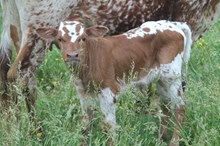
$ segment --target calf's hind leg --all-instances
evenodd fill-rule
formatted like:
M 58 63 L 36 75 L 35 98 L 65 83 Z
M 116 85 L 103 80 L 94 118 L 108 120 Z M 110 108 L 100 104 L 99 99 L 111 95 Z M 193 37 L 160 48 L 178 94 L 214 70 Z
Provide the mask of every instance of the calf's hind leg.
M 185 115 L 185 106 L 183 92 L 180 80 L 172 81 L 169 80 L 169 82 L 165 81 L 166 82 L 160 81 L 158 83 L 158 93 L 161 95 L 162 99 L 164 102 L 162 109 L 163 111 L 164 117 L 162 117 L 162 122 L 160 130 L 160 133 L 163 139 L 166 140 L 168 131 L 168 129 L 167 127 L 170 121 L 171 113 L 171 111 L 174 111 L 174 129 L 172 137 L 169 145 L 172 146 L 178 146 L 179 144 L 180 126 L 182 122 Z

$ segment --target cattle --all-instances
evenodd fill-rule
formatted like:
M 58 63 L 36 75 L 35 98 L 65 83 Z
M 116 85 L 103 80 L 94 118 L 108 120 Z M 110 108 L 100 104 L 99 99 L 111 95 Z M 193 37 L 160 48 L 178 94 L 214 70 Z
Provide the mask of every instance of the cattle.
M 49 41 L 55 40 L 59 40 L 59 44 L 62 50 L 63 57 L 68 66 L 73 68 L 73 73 L 76 80 L 76 85 L 84 115 L 84 117 L 91 117 L 91 115 L 86 115 L 91 113 L 93 105 L 91 100 L 96 96 L 100 105 L 101 110 L 104 115 L 104 123 L 114 129 L 116 126 L 116 101 L 118 98 L 120 91 L 128 87 L 122 87 L 131 80 L 130 85 L 136 87 L 140 87 L 147 86 L 154 81 L 157 83 L 157 90 L 164 104 L 163 113 L 167 116 L 163 120 L 163 124 L 161 128 L 161 136 L 165 139 L 167 135 L 167 130 L 166 128 L 169 120 L 171 110 L 175 110 L 175 129 L 171 140 L 170 145 L 178 145 L 179 137 L 179 126 L 184 117 L 185 103 L 185 99 L 182 88 L 182 78 L 186 73 L 186 65 L 188 64 L 192 42 L 191 31 L 187 23 L 164 21 L 151 21 L 143 23 L 140 27 L 135 28 L 119 35 L 103 37 L 108 31 L 107 27 L 99 25 L 88 27 L 78 21 L 62 21 L 58 30 L 51 28 L 38 28 L 37 31 L 42 38 Z
M 77 20 L 83 23 L 87 26 L 91 26 L 97 24 L 107 26 L 112 34 L 116 34 L 138 26 L 146 21 L 153 20 L 159 20 L 163 19 L 177 21 L 187 22 L 191 27 L 193 34 L 193 41 L 197 40 L 206 30 L 210 25 L 211 22 L 215 22 L 219 16 L 220 6 L 220 0 L 203 0 L 202 2 L 199 0 L 179 0 L 175 1 L 165 0 L 141 0 L 139 1 L 133 0 L 64 0 L 60 1 L 56 0 L 49 0 L 45 1 L 39 0 L 1 0 L 1 5 L 3 8 L 3 28 L 0 46 L 0 96 L 1 104 L 6 105 L 6 107 L 10 106 L 10 100 L 8 83 L 17 79 L 18 73 L 20 73 L 20 77 L 19 80 L 25 80 L 23 86 L 25 98 L 27 105 L 28 111 L 32 113 L 32 117 L 34 117 L 34 111 L 36 96 L 36 80 L 35 78 L 36 70 L 43 60 L 47 49 L 52 45 L 48 44 L 36 35 L 36 28 L 43 27 L 51 27 L 58 28 L 60 21 L 67 20 Z M 14 62 L 11 62 L 11 52 L 12 54 L 11 40 L 16 49 L 17 54 L 18 54 Z

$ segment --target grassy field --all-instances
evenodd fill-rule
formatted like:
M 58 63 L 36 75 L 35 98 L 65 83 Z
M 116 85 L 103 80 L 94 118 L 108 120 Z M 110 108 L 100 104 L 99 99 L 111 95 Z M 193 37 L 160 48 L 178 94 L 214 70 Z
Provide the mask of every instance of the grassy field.
M 1 119 L 0 124 L 0 145 L 7 146 L 36 146 L 40 145 L 47 146 L 77 146 L 81 137 L 80 119 L 81 111 L 79 101 L 73 83 L 73 78 L 65 67 L 58 49 L 54 49 L 47 53 L 45 60 L 38 70 L 37 75 L 38 87 L 38 98 L 36 104 L 37 117 L 40 125 L 43 127 L 43 133 L 38 133 L 34 135 L 30 135 L 30 131 L 34 130 L 32 125 L 28 121 L 28 116 L 25 108 L 25 104 L 22 94 L 20 100 L 22 107 L 20 125 L 18 126 L 12 122 L 10 131 L 7 129 L 7 119 Z M 220 145 L 220 18 L 217 23 L 204 35 L 204 37 L 195 43 L 191 55 L 191 59 L 189 63 L 188 84 L 185 94 L 187 98 L 186 103 L 186 117 L 181 129 L 181 145 L 204 146 L 216 146 Z M 162 146 L 167 144 L 160 140 L 158 136 L 161 114 L 158 106 L 153 104 L 149 106 L 145 103 L 148 101 L 142 99 L 140 94 L 134 94 L 134 91 L 128 91 L 122 95 L 120 101 L 118 101 L 117 118 L 117 145 L 122 146 Z M 100 125 L 100 120 L 102 116 L 98 109 L 94 127 L 89 140 L 91 145 L 97 146 L 106 144 L 106 139 L 101 132 Z M 153 115 L 149 114 L 144 114 L 135 104 L 138 97 L 142 102 L 142 108 L 155 111 Z M 152 99 L 157 99 L 156 94 Z

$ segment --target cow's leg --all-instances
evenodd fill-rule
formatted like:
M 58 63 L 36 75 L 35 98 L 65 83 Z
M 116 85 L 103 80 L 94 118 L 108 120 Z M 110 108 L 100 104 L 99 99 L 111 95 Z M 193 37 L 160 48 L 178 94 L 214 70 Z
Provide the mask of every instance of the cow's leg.
M 40 40 L 36 40 L 36 45 L 33 50 L 32 54 L 31 54 L 25 58 L 24 59 L 21 64 L 20 69 L 19 77 L 15 82 L 11 82 L 12 88 L 10 88 L 12 94 L 15 93 L 20 93 L 21 98 L 22 97 L 24 97 L 25 100 L 28 113 L 30 122 L 31 122 L 34 127 L 34 128 L 38 128 L 32 131 L 35 131 L 40 132 L 41 130 L 41 128 L 37 125 L 35 108 L 36 94 L 36 80 L 35 76 L 37 67 L 38 67 L 43 60 L 46 52 L 46 49 L 45 42 L 44 42 Z M 17 96 L 18 95 L 13 96 L 16 97 L 15 100 L 17 105 L 15 106 L 19 108 L 19 105 L 20 101 L 18 101 Z M 19 88 L 13 88 L 14 86 Z M 18 89 L 19 91 L 16 90 Z
M 29 118 L 33 125 L 35 126 L 37 125 L 36 120 L 35 108 L 36 94 L 36 88 L 35 69 L 34 71 L 31 65 L 27 67 L 29 68 L 22 69 L 21 72 L 21 79 L 19 79 L 22 83 L 23 85 L 22 90 L 23 88 L 22 93 L 25 98 L 25 101 L 27 109 L 29 116 Z
M 35 129 L 36 127 L 38 131 L 36 132 L 41 132 L 42 130 L 37 123 L 36 117 L 35 104 L 37 94 L 36 91 L 37 84 L 36 79 L 36 70 L 43 61 L 48 48 L 51 45 L 45 45 L 47 44 L 43 41 L 39 39 L 36 39 L 35 42 L 35 47 L 34 47 L 32 52 L 28 58 L 25 58 L 21 67 L 21 77 L 24 83 L 24 85 L 23 85 L 25 90 L 23 90 L 23 94 L 25 95 L 26 106 L 29 114 L 30 121 L 34 123 Z
M 9 81 L 13 81 L 17 78 L 17 74 L 19 69 L 19 63 L 21 66 L 21 64 L 24 59 L 24 58 L 28 57 L 29 54 L 30 56 L 30 47 L 32 47 L 28 45 L 28 42 L 19 52 L 17 57 L 15 61 L 11 66 L 7 74 L 7 78 Z
M 112 92 L 110 88 L 106 88 L 101 91 L 101 96 L 100 94 L 99 99 L 101 111 L 104 115 L 104 124 L 103 129 L 107 136 L 109 136 L 108 140 L 107 145 L 114 145 L 115 143 L 115 138 L 116 118 L 116 95 Z
M 171 114 L 171 111 L 175 111 L 174 117 L 175 115 L 174 127 L 174 131 L 169 145 L 172 146 L 178 146 L 179 144 L 179 135 L 180 125 L 183 119 L 184 115 L 184 111 L 185 105 L 184 101 L 183 92 L 181 84 L 181 81 L 178 79 L 173 79 L 177 81 L 172 81 L 172 79 L 168 79 L 168 80 L 158 82 L 158 92 L 161 96 L 164 103 L 163 111 L 164 117 L 162 117 L 162 124 L 160 129 L 160 133 L 162 136 L 162 138 L 166 139 L 167 137 L 167 131 L 168 131 L 167 127 L 169 123 Z
M 32 94 L 28 95 L 26 93 L 26 91 L 29 91 L 26 88 L 27 83 L 23 84 L 19 84 L 27 79 L 25 79 L 22 77 L 23 75 L 21 72 L 20 76 L 21 75 L 19 79 L 16 80 L 19 67 L 20 67 L 21 71 L 22 72 L 24 72 L 25 69 L 22 68 L 27 68 L 28 65 L 30 65 L 26 63 L 29 58 L 33 44 L 34 44 L 32 39 L 29 37 L 27 39 L 23 38 L 22 39 L 23 48 L 18 52 L 18 55 L 14 63 L 11 65 L 9 70 L 7 74 L 7 79 L 9 83 L 7 84 L 11 85 L 8 87 L 9 94 L 13 100 L 13 103 L 18 110 L 16 113 L 17 120 L 19 120 L 19 112 L 21 107 L 20 106 L 20 102 L 18 101 L 18 97 L 17 92 L 15 87 L 18 87 L 23 86 L 22 89 L 24 89 L 25 93 L 24 91 L 23 93 L 25 96 L 30 96 L 34 94 L 34 92 L 29 92 Z M 19 41 L 19 36 L 21 36 L 20 31 L 18 28 L 13 25 L 12 24 L 10 28 L 11 30 L 11 36 L 17 52 L 19 50 L 20 40 Z M 24 43 L 24 42 L 28 40 L 30 38 L 30 42 Z M 28 112 L 30 112 L 29 108 L 28 107 Z M 24 61 L 26 58 L 26 62 Z
M 10 36 L 14 45 L 17 55 L 19 52 L 19 48 L 20 50 L 22 36 L 21 33 L 20 18 L 18 10 L 14 0 L 10 1 L 10 32 Z M 20 117 L 20 113 L 21 109 L 20 101 L 18 101 L 18 95 L 16 90 L 15 83 L 13 82 L 8 82 L 8 93 L 10 97 L 13 101 L 14 102 L 10 102 L 14 104 L 13 108 L 15 108 L 17 121 L 19 122 Z
M 35 39 L 36 39 L 34 35 L 32 33 L 32 28 L 29 28 L 28 31 L 22 34 L 23 38 L 22 36 L 21 49 L 19 51 L 17 56 L 13 64 L 11 65 L 9 70 L 7 74 L 7 78 L 9 81 L 13 81 L 17 78 L 17 74 L 19 69 L 19 65 L 23 64 L 23 61 L 29 57 L 33 49 L 33 47 L 35 44 Z
M 19 53 L 20 45 L 20 40 L 21 36 L 19 32 L 17 31 L 19 31 L 18 27 L 17 27 L 13 25 L 11 25 L 10 28 L 10 33 L 12 34 L 10 34 L 14 45 L 17 53 Z
M 22 32 L 21 33 L 20 18 L 19 13 L 16 3 L 15 5 L 16 1 L 15 3 L 16 0 L 11 0 L 10 3 L 10 8 L 11 6 L 10 11 L 10 35 L 12 40 L 17 53 L 18 53 L 21 46 Z

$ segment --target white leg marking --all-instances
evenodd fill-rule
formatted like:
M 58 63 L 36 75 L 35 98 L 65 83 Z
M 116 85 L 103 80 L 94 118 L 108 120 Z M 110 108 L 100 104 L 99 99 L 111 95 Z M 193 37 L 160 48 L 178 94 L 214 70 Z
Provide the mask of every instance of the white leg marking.
M 105 122 L 110 125 L 113 129 L 116 127 L 116 104 L 114 102 L 115 95 L 111 90 L 110 88 L 106 88 L 102 90 L 101 91 L 101 95 L 99 95 L 100 106 L 101 110 L 105 117 Z
M 182 55 L 177 55 L 175 59 L 169 64 L 165 64 L 160 66 L 160 79 L 158 82 L 157 90 L 159 94 L 165 98 L 164 101 L 170 103 L 170 107 L 173 109 L 178 108 L 182 105 L 184 105 L 184 102 L 182 98 L 179 94 L 178 92 L 182 92 L 181 79 L 182 60 Z

